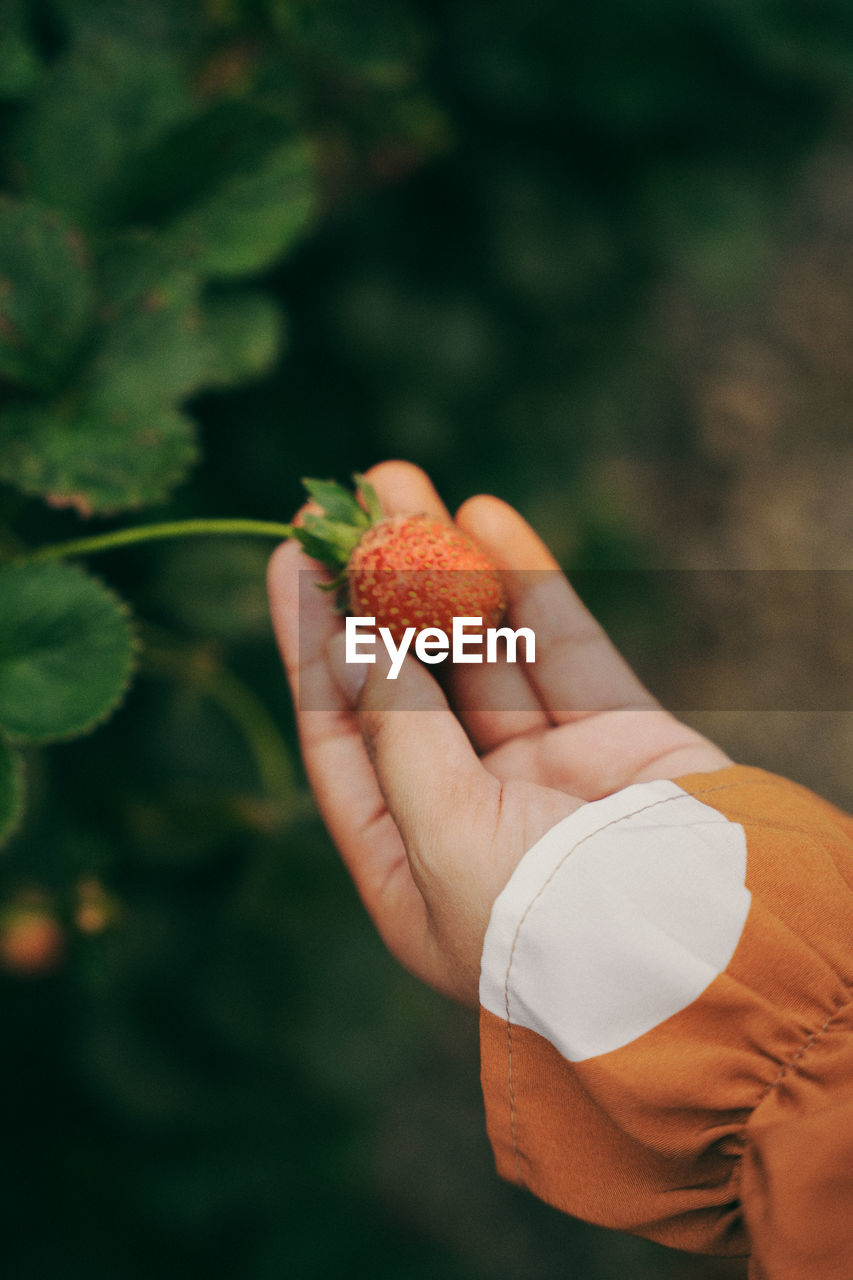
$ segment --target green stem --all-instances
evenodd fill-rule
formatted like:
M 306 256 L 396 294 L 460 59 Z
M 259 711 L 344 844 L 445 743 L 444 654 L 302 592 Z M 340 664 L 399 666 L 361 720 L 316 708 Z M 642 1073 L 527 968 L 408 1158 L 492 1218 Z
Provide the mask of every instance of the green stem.
M 276 723 L 263 702 L 252 689 L 221 663 L 214 653 L 202 649 L 185 653 L 157 639 L 157 632 L 149 630 L 143 660 L 143 671 L 148 674 L 192 685 L 213 702 L 227 715 L 243 735 L 250 749 L 261 785 L 269 797 L 283 804 L 292 802 L 296 789 L 296 776 L 290 754 Z
M 74 556 L 90 554 L 154 540 L 203 535 L 239 535 L 274 538 L 281 540 L 292 537 L 294 530 L 291 524 L 234 518 L 218 519 L 190 519 L 131 527 L 99 535 L 44 546 L 27 553 L 25 558 L 29 563 L 61 559 Z
M 259 697 L 227 668 L 221 666 L 212 672 L 207 680 L 201 682 L 201 687 L 207 694 L 238 727 L 249 745 L 261 783 L 267 795 L 284 803 L 291 799 L 295 791 L 296 778 L 290 755 L 283 741 L 277 726 Z

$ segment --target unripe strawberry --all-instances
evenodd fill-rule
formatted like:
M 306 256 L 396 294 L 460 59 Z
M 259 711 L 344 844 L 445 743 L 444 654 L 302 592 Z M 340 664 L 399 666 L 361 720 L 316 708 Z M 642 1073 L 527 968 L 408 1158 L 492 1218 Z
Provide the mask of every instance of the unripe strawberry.
M 332 482 L 304 480 L 309 495 L 323 510 L 323 515 L 307 514 L 293 533 L 310 555 L 341 572 L 333 585 L 352 615 L 375 617 L 377 627 L 386 626 L 399 644 L 406 627 L 437 628 L 450 634 L 455 616 L 480 617 L 484 628 L 498 626 L 505 610 L 505 598 L 500 576 L 484 551 L 456 526 L 426 514 L 385 516 L 374 491 L 361 477 L 355 477 L 364 507 L 345 488 Z
M 42 906 L 14 905 L 5 909 L 0 920 L 0 967 L 8 972 L 20 975 L 34 975 L 51 971 L 58 967 L 63 958 L 65 947 L 65 937 L 59 922 Z

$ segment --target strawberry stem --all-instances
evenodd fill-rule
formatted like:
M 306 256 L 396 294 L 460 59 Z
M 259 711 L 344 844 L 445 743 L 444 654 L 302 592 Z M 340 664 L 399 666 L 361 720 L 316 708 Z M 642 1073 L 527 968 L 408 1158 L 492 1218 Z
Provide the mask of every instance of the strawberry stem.
M 31 564 L 102 552 L 148 541 L 195 536 L 245 536 L 264 537 L 282 540 L 293 537 L 294 527 L 289 524 L 234 518 L 217 519 L 191 519 L 136 526 L 80 539 L 45 545 L 27 553 L 22 558 Z

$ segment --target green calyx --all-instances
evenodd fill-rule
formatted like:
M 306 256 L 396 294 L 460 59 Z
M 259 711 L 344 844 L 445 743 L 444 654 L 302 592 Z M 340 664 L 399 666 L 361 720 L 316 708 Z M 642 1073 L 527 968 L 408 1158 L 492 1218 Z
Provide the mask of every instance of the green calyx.
M 385 518 L 375 491 L 362 475 L 356 474 L 353 478 L 356 488 L 355 494 L 336 482 L 305 478 L 303 483 L 309 496 L 322 510 L 322 514 L 306 513 L 301 524 L 293 528 L 293 535 L 309 556 L 344 574 L 352 553 L 368 529 Z M 361 498 L 364 505 L 358 502 L 356 494 Z

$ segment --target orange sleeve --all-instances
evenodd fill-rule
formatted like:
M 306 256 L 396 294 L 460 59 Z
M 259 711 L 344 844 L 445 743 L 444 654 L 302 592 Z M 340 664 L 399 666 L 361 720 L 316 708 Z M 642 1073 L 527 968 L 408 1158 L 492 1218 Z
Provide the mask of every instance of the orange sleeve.
M 481 985 L 482 1077 L 488 1128 L 499 1172 L 570 1214 L 695 1252 L 751 1256 L 750 1280 L 851 1280 L 853 1265 L 853 833 L 850 819 L 803 788 L 757 769 L 735 766 L 712 774 L 641 784 L 577 810 L 529 851 L 493 908 L 483 954 Z
M 798 1280 L 849 1277 L 853 1272 L 853 1086 L 848 1073 L 836 1088 L 824 1077 L 824 1102 L 811 1108 L 799 1103 L 792 1114 L 784 1102 L 756 1116 L 742 1160 L 741 1190 L 752 1250 L 750 1280 Z

